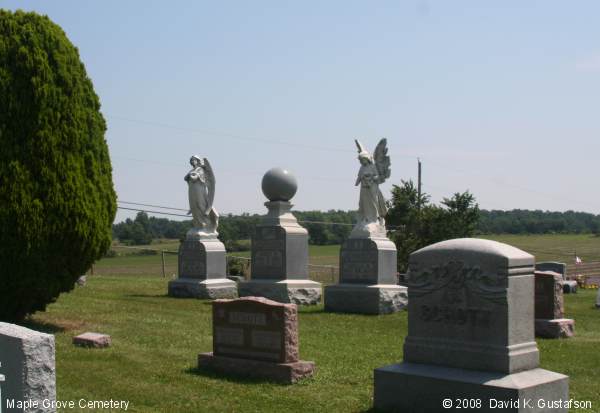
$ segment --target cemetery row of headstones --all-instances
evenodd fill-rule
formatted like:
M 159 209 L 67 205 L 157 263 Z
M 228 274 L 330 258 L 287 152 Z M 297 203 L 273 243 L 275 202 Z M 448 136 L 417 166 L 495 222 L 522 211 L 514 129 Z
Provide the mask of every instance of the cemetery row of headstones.
M 340 253 L 340 283 L 325 288 L 325 308 L 330 311 L 376 314 L 394 312 L 408 304 L 408 335 L 405 340 L 403 362 L 376 369 L 374 373 L 374 408 L 415 412 L 443 411 L 467 400 L 471 409 L 490 411 L 506 405 L 505 411 L 568 411 L 558 406 L 569 397 L 568 376 L 539 368 L 539 353 L 534 335 L 569 336 L 573 331 L 573 320 L 564 319 L 562 297 L 564 283 L 556 268 L 535 267 L 533 256 L 508 245 L 489 240 L 459 239 L 437 243 L 411 254 L 407 277 L 408 287 L 399 286 L 395 279 L 396 251 L 393 243 L 387 238 L 383 218 L 385 211 L 377 185 L 389 175 L 389 157 L 383 140 L 372 156 L 357 142 L 361 164 L 357 184 L 361 184 L 360 219 Z M 227 374 L 253 375 L 285 383 L 292 383 L 315 372 L 315 362 L 300 360 L 297 304 L 315 304 L 321 299 L 321 285 L 309 280 L 307 272 L 308 254 L 307 231 L 299 225 L 292 213 L 290 201 L 298 188 L 294 177 L 280 169 L 270 170 L 263 179 L 263 191 L 269 200 L 266 204 L 268 212 L 254 233 L 252 245 L 252 278 L 237 285 L 225 277 L 225 248 L 217 239 L 218 213 L 212 206 L 215 180 L 208 160 L 192 157 L 192 169 L 186 176 L 194 224 L 180 248 L 179 278 L 169 283 L 169 296 L 215 298 L 213 302 L 213 352 L 198 354 L 198 366 Z M 54 336 L 0 322 L 0 354 L 8 355 L 0 370 L 6 381 L 0 383 L 0 397 L 21 400 L 55 399 L 56 395 L 54 369 Z
M 299 224 L 291 211 L 292 205 L 290 201 L 297 191 L 297 181 L 293 175 L 281 168 L 273 168 L 264 175 L 261 188 L 268 200 L 265 204 L 268 211 L 254 231 L 251 244 L 251 278 L 237 283 L 227 278 L 225 246 L 217 239 L 218 213 L 212 205 L 216 182 L 210 162 L 195 155 L 190 160 L 192 168 L 184 178 L 188 183 L 189 202 L 194 225 L 179 248 L 179 277 L 169 283 L 168 294 L 173 297 L 222 298 L 234 298 L 238 296 L 259 296 L 285 303 L 316 304 L 321 301 L 323 290 L 320 283 L 310 280 L 308 276 L 308 231 Z M 382 314 L 395 312 L 405 308 L 407 300 L 407 288 L 398 284 L 395 244 L 387 237 L 384 217 L 387 213 L 385 201 L 378 186 L 390 176 L 390 161 L 387 152 L 387 141 L 382 138 L 372 155 L 358 143 L 360 167 L 356 184 L 360 186 L 358 220 L 349 237 L 341 246 L 339 284 L 325 287 L 324 294 L 325 310 L 335 312 L 348 312 L 368 314 Z

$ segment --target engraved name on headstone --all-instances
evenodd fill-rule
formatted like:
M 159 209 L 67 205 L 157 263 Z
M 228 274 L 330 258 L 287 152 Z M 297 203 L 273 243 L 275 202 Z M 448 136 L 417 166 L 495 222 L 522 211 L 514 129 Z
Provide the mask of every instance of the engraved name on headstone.
M 378 271 L 378 252 L 374 243 L 368 239 L 347 239 L 340 253 L 340 282 L 349 283 L 376 284 Z
M 179 272 L 181 278 L 206 278 L 206 253 L 201 244 L 196 241 L 186 240 L 180 245 L 179 262 Z
M 240 357 L 252 359 L 282 363 L 297 362 L 298 352 L 297 329 L 285 328 L 292 323 L 297 323 L 297 310 L 294 306 L 277 303 L 266 299 L 245 298 L 237 300 L 218 300 L 213 303 L 214 356 Z
M 283 278 L 285 271 L 285 233 L 283 229 L 278 227 L 257 227 L 252 240 L 252 266 L 253 278 L 274 279 L 278 279 Z

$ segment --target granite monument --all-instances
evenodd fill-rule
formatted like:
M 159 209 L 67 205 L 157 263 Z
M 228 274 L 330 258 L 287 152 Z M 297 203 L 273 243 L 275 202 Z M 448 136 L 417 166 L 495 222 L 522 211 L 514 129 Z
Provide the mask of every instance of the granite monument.
M 455 239 L 431 245 L 411 254 L 408 273 L 408 335 L 404 342 L 404 362 L 375 369 L 374 407 L 379 409 L 418 412 L 443 411 L 449 407 L 456 408 L 462 399 L 474 400 L 479 405 L 467 407 L 486 412 L 497 411 L 497 400 L 512 404 L 506 411 L 567 412 L 566 408 L 553 409 L 539 407 L 538 401 L 542 400 L 547 407 L 549 401 L 567 400 L 569 396 L 567 376 L 539 368 L 539 354 L 534 335 L 534 257 L 514 247 L 494 241 L 478 239 Z M 535 405 L 534 409 L 529 409 L 529 403 Z
M 382 314 L 396 312 L 406 307 L 407 299 L 407 287 L 398 285 L 397 270 L 397 251 L 395 245 L 387 236 L 385 221 L 387 210 L 386 202 L 378 186 L 389 178 L 391 170 L 386 139 L 381 139 L 372 156 L 358 141 L 355 141 L 358 148 L 360 167 L 355 185 L 360 185 L 358 220 L 349 237 L 342 245 L 340 252 L 340 267 L 339 284 L 325 287 L 325 311 L 370 314 Z
M 535 334 L 537 337 L 550 338 L 567 338 L 574 336 L 574 320 L 564 318 L 563 279 L 561 274 L 551 271 L 535 271 Z
M 186 174 L 184 178 L 188 185 L 188 193 L 190 209 L 188 213 L 193 215 L 193 227 L 187 233 L 185 239 L 179 247 L 178 268 L 178 278 L 169 282 L 168 289 L 169 296 L 178 297 L 213 298 L 232 298 L 237 297 L 237 286 L 235 282 L 226 278 L 226 251 L 223 243 L 219 241 L 217 229 L 219 216 L 213 205 L 216 182 L 213 170 L 207 158 L 202 159 L 197 156 L 192 156 L 190 162 L 192 169 Z
M 315 369 L 315 362 L 299 360 L 298 316 L 297 305 L 288 303 L 281 303 L 260 297 L 243 297 L 236 300 L 213 300 L 213 352 L 199 354 L 198 359 L 199 368 L 208 368 L 221 373 L 257 377 L 283 383 L 290 384 L 313 374 Z
M 540 262 L 536 263 L 535 269 L 538 271 L 552 271 L 557 273 L 561 275 L 561 279 L 560 282 L 564 293 L 576 293 L 578 288 L 577 281 L 573 280 L 569 280 L 567 277 L 567 267 L 566 263 L 550 261 L 546 262 Z
M 56 401 L 55 347 L 54 335 L 42 333 L 17 325 L 0 322 L 0 376 L 4 376 L 4 383 L 0 383 L 2 403 L 11 399 L 16 402 L 11 409 L 5 403 L 2 407 L 2 412 L 33 412 L 46 413 L 55 412 L 57 408 L 47 405 Z M 18 402 L 28 402 L 28 409 L 19 408 Z
M 292 205 L 289 201 L 295 195 L 297 188 L 297 182 L 294 176 L 286 170 L 279 168 L 273 168 L 264 175 L 262 182 L 262 188 L 264 195 L 270 200 L 264 204 L 268 208 L 268 213 L 256 227 L 251 240 L 251 269 L 250 280 L 243 280 L 238 283 L 240 296 L 258 296 L 268 298 L 279 302 L 301 304 L 319 304 L 322 293 L 321 283 L 309 280 L 308 271 L 308 231 L 299 224 L 291 211 Z

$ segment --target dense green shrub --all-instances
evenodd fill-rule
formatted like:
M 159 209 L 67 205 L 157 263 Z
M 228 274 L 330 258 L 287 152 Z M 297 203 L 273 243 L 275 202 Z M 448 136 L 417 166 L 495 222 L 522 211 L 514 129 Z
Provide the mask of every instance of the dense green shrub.
M 104 135 L 107 126 L 100 111 L 100 103 L 75 47 L 70 43 L 62 29 L 46 17 L 31 13 L 0 10 L 0 293 L 0 320 L 18 320 L 30 313 L 43 309 L 61 293 L 72 289 L 76 279 L 107 251 L 111 243 L 111 226 L 116 210 L 116 199 L 108 150 Z

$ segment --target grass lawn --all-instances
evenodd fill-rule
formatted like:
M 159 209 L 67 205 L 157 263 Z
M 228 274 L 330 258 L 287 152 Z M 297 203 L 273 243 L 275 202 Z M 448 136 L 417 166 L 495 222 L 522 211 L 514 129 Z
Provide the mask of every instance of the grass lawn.
M 208 301 L 166 297 L 167 280 L 154 276 L 88 276 L 88 284 L 62 296 L 43 313 L 36 314 L 28 322 L 29 327 L 54 333 L 56 337 L 56 361 L 59 400 L 130 400 L 129 412 L 223 412 L 240 411 L 281 412 L 359 412 L 371 409 L 373 389 L 372 377 L 374 368 L 400 361 L 402 357 L 402 344 L 407 332 L 407 312 L 383 316 L 344 315 L 324 313 L 321 306 L 300 309 L 300 352 L 302 359 L 316 361 L 318 369 L 316 376 L 293 386 L 286 386 L 253 380 L 226 378 L 195 370 L 197 353 L 211 351 L 211 307 Z M 595 290 L 584 290 L 577 294 L 566 296 L 566 316 L 576 319 L 576 337 L 568 340 L 538 340 L 542 367 L 569 375 L 571 398 L 593 401 L 593 411 L 600 411 L 600 310 L 594 309 Z M 75 347 L 71 344 L 72 336 L 85 331 L 103 332 L 112 335 L 113 345 L 110 349 L 94 350 Z
M 176 255 L 165 255 L 167 277 L 163 279 L 160 255 L 127 255 L 100 260 L 95 266 L 95 276 L 88 277 L 88 285 L 63 295 L 44 312 L 32 316 L 27 326 L 56 334 L 58 394 L 59 400 L 95 400 L 118 399 L 131 401 L 129 412 L 205 412 L 248 411 L 357 412 L 369 410 L 372 404 L 372 369 L 402 360 L 402 342 L 407 333 L 407 312 L 383 316 L 340 315 L 324 313 L 321 306 L 300 309 L 300 338 L 302 359 L 316 361 L 318 369 L 316 376 L 293 386 L 284 386 L 255 380 L 226 378 L 195 370 L 197 353 L 211 351 L 211 306 L 207 301 L 166 297 L 167 282 L 177 271 Z M 584 290 L 577 294 L 565 296 L 567 317 L 576 319 L 576 337 L 566 340 L 538 340 L 542 367 L 569 375 L 571 397 L 581 400 L 592 400 L 594 413 L 600 411 L 600 310 L 593 309 L 596 291 Z M 487 237 L 511 244 L 534 254 L 538 260 L 570 260 L 575 249 L 583 261 L 600 260 L 600 238 L 586 235 L 546 235 L 542 236 L 501 236 Z M 102 350 L 92 350 L 75 347 L 70 343 L 73 336 L 86 331 L 105 332 L 113 337 L 113 347 Z M 324 265 L 338 265 L 339 245 L 329 246 L 310 246 L 310 263 Z M 178 243 L 169 241 L 149 246 L 157 249 L 176 250 Z

